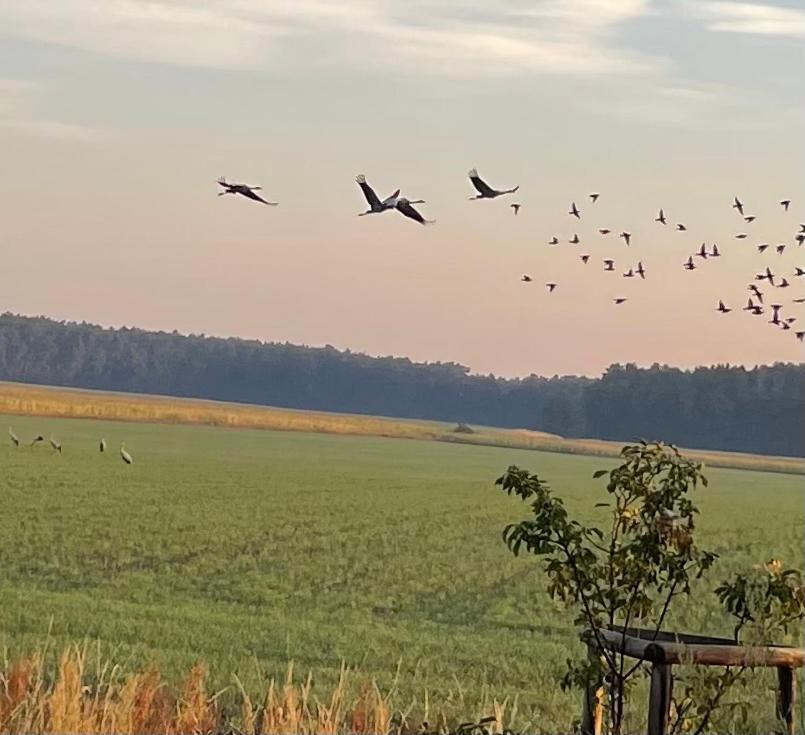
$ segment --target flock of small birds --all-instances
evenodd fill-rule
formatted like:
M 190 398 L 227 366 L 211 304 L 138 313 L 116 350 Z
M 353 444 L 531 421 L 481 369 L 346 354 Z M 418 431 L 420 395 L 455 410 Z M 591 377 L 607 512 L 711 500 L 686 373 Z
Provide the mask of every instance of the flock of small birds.
M 771 267 L 765 266 L 746 287 L 750 295 L 742 310 L 754 316 L 761 316 L 771 311 L 769 324 L 784 331 L 791 330 L 798 317 L 783 314 L 784 304 L 767 302 L 782 300 L 774 296 L 792 285 L 789 278 L 805 278 L 805 269 L 798 267 L 790 274 L 774 273 Z M 362 173 L 355 178 L 369 207 L 358 216 L 382 213 L 393 210 L 423 225 L 435 222 L 425 218 L 413 205 L 426 203 L 421 199 L 410 199 L 403 197 L 399 188 L 383 200 L 379 198 Z M 477 193 L 471 200 L 492 199 L 517 193 L 519 186 L 497 190 L 485 182 L 474 167 L 468 173 L 470 181 Z M 230 183 L 221 177 L 217 182 L 223 189 L 218 195 L 237 194 L 266 205 L 277 206 L 276 202 L 267 201 L 256 193 L 261 187 Z M 705 260 L 722 257 L 718 244 L 707 245 L 705 242 L 680 265 L 685 271 L 695 271 Z M 746 213 L 744 204 L 736 195 L 731 205 L 743 224 L 751 225 L 758 217 Z M 625 278 L 647 279 L 647 271 L 641 259 L 637 264 L 629 267 L 620 275 Z M 794 233 L 792 241 L 800 247 L 805 243 L 805 224 L 799 224 L 799 231 Z M 669 221 L 664 208 L 660 208 L 654 220 L 660 227 L 668 227 Z M 603 272 L 616 273 L 616 259 L 603 258 Z M 582 213 L 574 200 L 566 213 L 576 220 L 582 220 Z M 734 310 L 719 298 L 714 310 L 726 315 Z M 629 247 L 632 243 L 632 233 L 624 229 L 616 235 Z M 784 199 L 778 202 L 784 213 L 789 213 L 792 199 Z M 597 233 L 604 238 L 613 234 L 613 229 L 600 226 Z M 777 243 L 773 251 L 781 256 L 790 243 Z M 684 222 L 675 222 L 674 231 L 682 233 L 689 231 Z M 770 243 L 760 243 L 756 245 L 757 253 L 762 254 L 770 248 Z M 591 205 L 595 205 L 601 196 L 600 192 L 593 192 L 588 195 Z M 575 233 L 566 242 L 572 245 L 582 244 L 579 235 Z M 546 282 L 547 293 L 554 293 L 558 287 L 557 282 Z M 591 255 L 583 252 L 579 257 L 584 266 L 590 263 Z M 624 295 L 612 299 L 615 305 L 622 305 L 629 300 Z M 509 205 L 516 217 L 523 204 L 516 202 Z M 558 246 L 562 241 L 554 235 L 548 242 L 548 246 Z M 794 330 L 795 339 L 803 342 L 805 331 Z M 523 283 L 532 283 L 534 279 L 527 273 L 520 278 Z M 747 232 L 739 232 L 734 239 L 744 240 L 749 237 Z M 791 304 L 804 304 L 805 298 L 793 298 Z M 762 291 L 757 284 L 766 281 L 767 291 Z
M 125 442 L 121 442 L 119 451 L 121 460 L 128 465 L 133 464 L 133 458 L 125 447 Z M 62 454 L 62 445 L 52 434 L 49 438 L 49 443 L 54 453 Z M 8 434 L 11 442 L 14 447 L 19 448 L 22 442 L 20 438 L 14 431 L 12 427 L 9 427 Z M 28 446 L 34 447 L 45 442 L 45 437 L 39 433 L 32 440 Z M 107 452 L 107 443 L 105 439 L 101 438 L 98 445 L 99 453 L 103 454 Z

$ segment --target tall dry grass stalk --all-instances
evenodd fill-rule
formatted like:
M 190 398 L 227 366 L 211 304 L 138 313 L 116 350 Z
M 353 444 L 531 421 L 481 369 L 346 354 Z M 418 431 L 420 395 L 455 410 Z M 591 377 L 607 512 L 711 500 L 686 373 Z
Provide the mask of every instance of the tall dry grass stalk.
M 7 661 L 0 672 L 0 733 L 78 733 L 90 735 L 177 735 L 185 733 L 209 733 L 232 728 L 246 735 L 322 735 L 392 733 L 399 735 L 420 731 L 424 722 L 411 722 L 408 711 L 394 711 L 391 692 L 383 693 L 374 681 L 358 680 L 343 664 L 336 685 L 324 696 L 314 693 L 311 675 L 297 682 L 291 663 L 283 682 L 269 679 L 256 703 L 235 675 L 231 689 L 240 705 L 230 712 L 221 705 L 222 692 L 208 693 L 209 673 L 205 664 L 198 662 L 188 673 L 179 687 L 170 687 L 154 664 L 141 671 L 126 671 L 101 657 L 100 646 L 95 664 L 89 666 L 87 645 L 72 645 L 61 652 L 54 668 L 49 672 L 45 664 L 46 652 L 36 652 Z M 468 717 L 495 714 L 499 729 L 516 715 L 516 707 L 486 697 Z M 434 717 L 427 729 L 448 729 L 448 719 L 429 702 L 425 694 L 425 711 Z

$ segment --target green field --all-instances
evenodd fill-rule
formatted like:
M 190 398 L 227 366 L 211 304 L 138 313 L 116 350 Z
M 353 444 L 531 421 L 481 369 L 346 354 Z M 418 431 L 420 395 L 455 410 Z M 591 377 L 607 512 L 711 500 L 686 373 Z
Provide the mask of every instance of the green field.
M 612 465 L 612 459 L 417 440 L 0 415 L 0 429 L 12 424 L 23 440 L 52 433 L 65 445 L 61 456 L 46 446 L 14 448 L 5 440 L 0 448 L 0 595 L 0 633 L 9 654 L 87 638 L 102 641 L 109 656 L 131 667 L 156 659 L 166 673 L 177 676 L 200 658 L 208 663 L 217 687 L 230 686 L 235 672 L 249 691 L 259 692 L 268 674 L 282 678 L 290 660 L 301 673 L 313 672 L 314 690 L 325 692 L 337 679 L 342 660 L 386 691 L 393 687 L 395 707 L 421 717 L 440 711 L 459 720 L 490 713 L 492 700 L 508 700 L 509 725 L 534 731 L 567 730 L 580 711 L 578 694 L 561 694 L 556 681 L 570 652 L 580 650 L 569 615 L 545 595 L 543 582 L 530 559 L 513 559 L 499 539 L 503 525 L 524 516 L 524 506 L 493 488 L 494 479 L 512 462 L 539 472 L 565 498 L 570 509 L 590 518 L 600 482 L 590 479 L 594 470 Z M 713 468 L 710 487 L 696 493 L 702 510 L 700 542 L 723 556 L 709 583 L 775 555 L 800 568 L 804 562 L 805 490 L 801 476 Z M 702 589 L 692 604 L 671 619 L 673 628 L 717 634 L 729 633 L 711 594 Z M 758 683 L 753 715 L 758 731 L 772 727 L 773 694 Z M 116 452 L 124 439 L 136 462 L 125 466 Z M 96 444 L 102 435 L 109 441 L 110 453 L 100 456 Z

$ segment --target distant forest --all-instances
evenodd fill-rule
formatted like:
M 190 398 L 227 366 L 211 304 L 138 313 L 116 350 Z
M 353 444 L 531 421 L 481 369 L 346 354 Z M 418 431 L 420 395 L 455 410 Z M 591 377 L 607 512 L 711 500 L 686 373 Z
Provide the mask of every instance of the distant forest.
M 639 438 L 658 439 L 689 447 L 805 457 L 805 364 L 778 364 L 751 369 L 722 365 L 688 371 L 657 365 L 644 369 L 631 364 L 610 366 L 601 378 L 566 377 L 509 379 L 469 374 L 469 368 L 455 363 L 415 363 L 405 358 L 371 357 L 329 347 L 318 348 L 123 328 L 117 329 L 6 314 L 0 316 L 0 380 L 211 399 L 294 408 L 381 415 L 533 429 L 567 436 L 627 441 Z

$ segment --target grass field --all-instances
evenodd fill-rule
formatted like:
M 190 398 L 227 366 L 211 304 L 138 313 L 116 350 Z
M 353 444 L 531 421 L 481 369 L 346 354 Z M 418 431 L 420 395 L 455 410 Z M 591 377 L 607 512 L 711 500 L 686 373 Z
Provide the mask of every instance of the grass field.
M 213 690 L 232 686 L 235 673 L 253 698 L 260 699 L 268 676 L 283 680 L 290 661 L 301 676 L 313 672 L 313 692 L 324 698 L 338 681 L 342 662 L 355 669 L 353 682 L 375 681 L 394 710 L 435 721 L 437 713 L 459 720 L 491 713 L 494 701 L 506 703 L 506 724 L 536 732 L 565 731 L 579 714 L 579 695 L 563 695 L 556 683 L 569 653 L 580 651 L 569 615 L 549 599 L 531 560 L 512 558 L 499 539 L 502 526 L 525 515 L 523 506 L 493 488 L 493 480 L 512 462 L 539 472 L 566 498 L 569 508 L 591 519 L 598 485 L 590 475 L 612 460 L 526 450 L 375 437 L 0 415 L 23 439 L 53 433 L 65 446 L 61 456 L 44 447 L 0 445 L 0 632 L 8 657 L 48 644 L 53 651 L 84 638 L 102 641 L 104 655 L 130 669 L 156 660 L 168 678 L 177 679 L 200 658 L 209 665 Z M 805 493 L 800 476 L 712 468 L 710 488 L 699 492 L 702 540 L 723 556 L 710 582 L 775 555 L 802 568 Z M 674 628 L 715 634 L 729 632 L 711 595 L 700 589 L 694 602 L 671 619 Z M 771 728 L 774 698 L 763 679 L 752 714 L 758 732 Z M 123 439 L 136 460 L 130 468 L 120 461 L 116 450 Z M 96 444 L 103 435 L 111 445 L 108 455 L 99 455 Z

